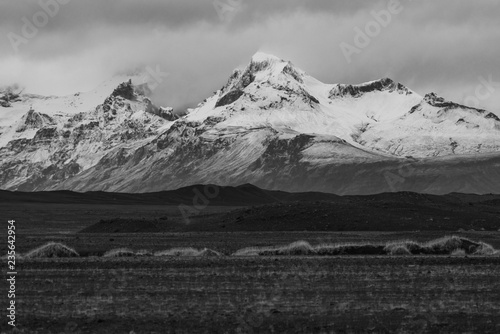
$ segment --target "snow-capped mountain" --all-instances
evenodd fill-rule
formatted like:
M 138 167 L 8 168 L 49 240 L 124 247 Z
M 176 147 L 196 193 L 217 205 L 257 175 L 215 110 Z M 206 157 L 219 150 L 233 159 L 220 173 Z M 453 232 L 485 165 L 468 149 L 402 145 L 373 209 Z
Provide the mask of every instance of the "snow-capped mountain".
M 181 119 L 174 119 L 171 109 L 155 107 L 139 88 L 127 81 L 111 92 L 101 88 L 93 92 L 65 98 L 43 98 L 23 95 L 9 107 L 0 107 L 1 188 L 25 190 L 69 189 L 78 191 L 95 190 L 137 192 L 165 190 L 198 183 L 226 185 L 252 183 L 265 188 L 295 191 L 324 191 L 342 194 L 359 194 L 401 190 L 443 193 L 455 191 L 472 192 L 500 192 L 500 119 L 493 113 L 456 104 L 432 94 L 421 96 L 401 84 L 386 78 L 357 85 L 325 84 L 308 75 L 289 62 L 270 55 L 256 53 L 246 68 L 234 71 L 226 85 Z M 100 97 L 99 103 L 86 96 Z
M 136 93 L 130 80 L 116 86 L 117 79 L 122 80 L 124 78 L 115 78 L 110 82 L 105 83 L 93 91 L 62 97 L 45 97 L 33 95 L 21 95 L 14 101 L 10 100 L 10 107 L 0 109 L 0 183 L 4 189 L 18 189 L 35 190 L 55 187 L 61 182 L 95 165 L 109 152 L 115 150 L 129 150 L 140 147 L 160 133 L 173 119 L 168 120 L 169 109 L 155 107 L 147 97 Z

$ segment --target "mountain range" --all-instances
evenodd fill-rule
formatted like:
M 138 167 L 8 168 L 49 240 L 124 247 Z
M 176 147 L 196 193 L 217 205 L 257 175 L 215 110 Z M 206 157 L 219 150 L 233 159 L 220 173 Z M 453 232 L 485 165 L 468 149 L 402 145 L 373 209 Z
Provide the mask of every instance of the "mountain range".
M 0 93 L 0 188 L 5 190 L 36 191 L 58 190 L 128 192 L 150 192 L 174 189 L 196 184 L 236 185 L 250 183 L 265 189 L 299 192 L 318 191 L 339 194 L 369 194 L 394 191 L 408 191 L 438 194 L 455 192 L 478 193 L 500 193 L 500 118 L 495 113 L 454 103 L 432 93 L 422 96 L 401 84 L 388 78 L 357 84 L 324 84 L 288 62 L 272 55 L 257 52 L 246 67 L 233 72 L 224 86 L 183 117 L 177 117 L 172 108 L 156 106 L 148 96 L 150 90 L 135 77 L 118 76 L 89 92 L 62 97 L 47 97 L 6 90 Z

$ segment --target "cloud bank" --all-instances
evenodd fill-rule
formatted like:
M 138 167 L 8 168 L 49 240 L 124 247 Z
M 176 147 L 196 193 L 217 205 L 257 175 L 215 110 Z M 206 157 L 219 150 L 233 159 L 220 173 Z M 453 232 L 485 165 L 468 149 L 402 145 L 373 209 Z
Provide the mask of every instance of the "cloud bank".
M 418 1 L 402 0 L 373 1 L 289 0 L 158 0 L 139 1 L 131 0 L 15 0 L 0 0 L 0 86 L 15 83 L 25 86 L 28 92 L 50 95 L 62 95 L 91 89 L 116 74 L 147 68 L 158 68 L 169 74 L 155 91 L 155 99 L 162 104 L 181 109 L 194 106 L 223 85 L 234 68 L 247 64 L 256 51 L 268 52 L 289 60 L 310 74 L 327 83 L 358 83 L 388 76 L 422 94 L 433 91 L 449 99 L 470 104 L 500 113 L 500 20 L 500 8 L 496 0 L 469 1 L 465 0 Z M 22 34 L 27 22 L 34 25 L 36 33 L 32 30 L 29 38 Z M 349 45 L 357 50 L 347 57 L 340 45 Z M 398 11 L 391 14 L 390 7 L 398 5 Z M 364 41 L 359 31 L 366 35 Z M 390 12 L 390 18 L 382 14 Z M 21 36 L 22 41 L 12 36 Z

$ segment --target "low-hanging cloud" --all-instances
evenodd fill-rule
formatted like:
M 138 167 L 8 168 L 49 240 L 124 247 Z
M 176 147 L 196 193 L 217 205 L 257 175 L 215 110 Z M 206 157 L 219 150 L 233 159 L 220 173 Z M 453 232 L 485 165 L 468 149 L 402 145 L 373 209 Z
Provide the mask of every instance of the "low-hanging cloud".
M 57 13 L 26 43 L 20 44 L 16 53 L 9 38 L 9 33 L 22 34 L 23 18 L 30 19 L 46 5 L 57 0 L 0 0 L 0 86 L 18 83 L 34 93 L 60 95 L 89 90 L 116 74 L 157 67 L 169 74 L 155 91 L 154 98 L 162 104 L 181 109 L 194 106 L 223 85 L 234 68 L 244 65 L 257 50 L 268 52 L 289 60 L 320 80 L 331 83 L 357 83 L 388 76 L 423 94 L 433 91 L 447 98 L 461 102 L 476 94 L 477 86 L 490 77 L 495 90 L 488 97 L 479 99 L 479 106 L 496 112 L 500 111 L 500 69 L 497 64 L 500 57 L 500 8 L 496 0 L 468 1 L 464 0 L 420 1 L 400 0 L 401 10 L 359 53 L 353 54 L 350 64 L 339 46 L 344 42 L 354 46 L 355 28 L 364 30 L 367 23 L 374 20 L 372 11 L 379 12 L 387 9 L 391 1 L 272 0 L 215 0 L 233 10 L 228 20 L 221 16 L 212 0 L 150 0 L 146 1 L 124 0 L 73 0 L 60 5 Z

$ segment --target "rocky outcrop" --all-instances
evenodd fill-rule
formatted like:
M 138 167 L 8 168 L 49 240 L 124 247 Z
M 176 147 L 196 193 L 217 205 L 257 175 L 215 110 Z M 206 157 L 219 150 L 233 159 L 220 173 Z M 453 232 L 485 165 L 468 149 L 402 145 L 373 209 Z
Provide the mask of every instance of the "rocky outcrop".
M 330 99 L 342 97 L 352 97 L 356 98 L 361 96 L 367 93 L 377 91 L 382 91 L 397 92 L 401 94 L 409 95 L 413 93 L 407 88 L 401 84 L 394 82 L 392 79 L 386 78 L 380 80 L 374 81 L 368 83 L 357 85 L 343 84 L 339 84 L 330 91 L 329 97 Z
M 39 113 L 32 109 L 31 109 L 22 117 L 21 124 L 17 127 L 16 132 L 22 132 L 29 129 L 39 129 L 46 126 L 50 126 L 55 124 L 54 120 L 49 116 L 43 113 Z
M 5 108 L 11 107 L 11 104 L 20 100 L 20 94 L 13 91 L 12 88 L 7 88 L 7 89 L 2 92 L 1 90 L 0 93 L 0 106 L 4 107 Z
M 128 81 L 121 84 L 115 89 L 111 95 L 115 97 L 120 96 L 128 100 L 135 100 L 136 95 L 135 97 L 134 87 L 131 80 Z
M 156 108 L 163 117 L 145 111 L 151 103 L 146 97 L 136 93 L 132 96 L 133 87 L 129 81 L 117 87 L 110 96 L 105 99 L 104 103 L 91 110 L 71 115 L 71 117 L 57 116 L 52 117 L 31 109 L 22 117 L 16 130 L 19 136 L 23 136 L 27 130 L 37 130 L 26 138 L 10 140 L 0 151 L 0 167 L 2 171 L 1 188 L 29 191 L 51 188 L 64 181 L 72 178 L 83 171 L 97 164 L 103 157 L 116 150 L 123 150 L 125 157 L 130 150 L 135 150 L 143 140 L 151 140 L 159 134 L 158 130 L 168 122 L 164 119 L 171 117 L 172 109 L 164 108 Z

